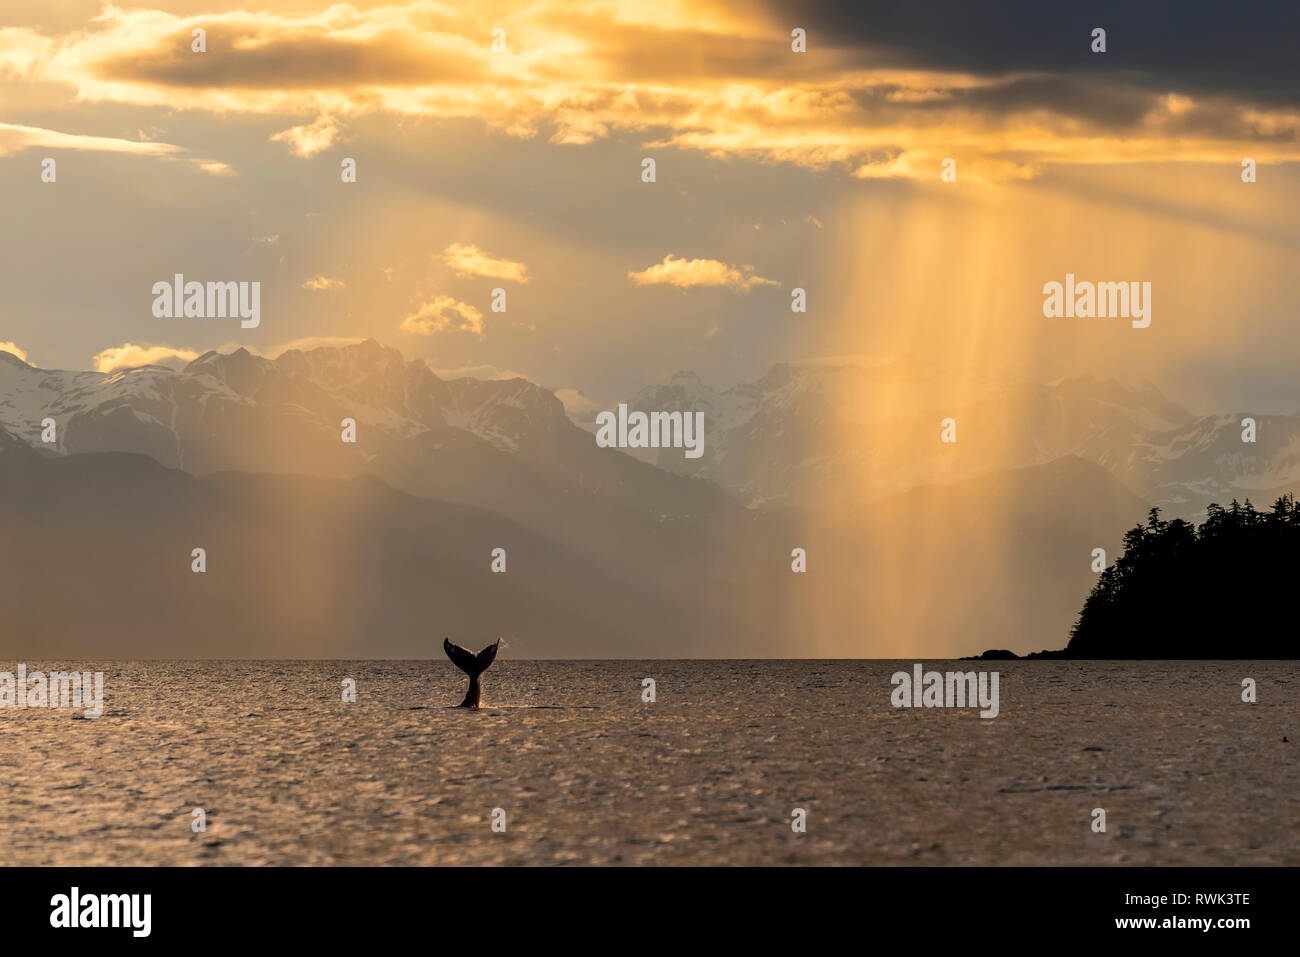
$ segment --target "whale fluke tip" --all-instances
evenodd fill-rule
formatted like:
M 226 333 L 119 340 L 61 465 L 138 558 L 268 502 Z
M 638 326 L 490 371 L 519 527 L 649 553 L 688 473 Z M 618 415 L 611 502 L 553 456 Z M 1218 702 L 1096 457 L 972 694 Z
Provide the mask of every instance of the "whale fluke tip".
M 470 677 L 470 685 L 465 698 L 459 707 L 480 708 L 481 692 L 479 677 L 493 662 L 501 642 L 500 638 L 476 654 L 451 642 L 448 638 L 444 638 L 444 651 L 452 662 Z

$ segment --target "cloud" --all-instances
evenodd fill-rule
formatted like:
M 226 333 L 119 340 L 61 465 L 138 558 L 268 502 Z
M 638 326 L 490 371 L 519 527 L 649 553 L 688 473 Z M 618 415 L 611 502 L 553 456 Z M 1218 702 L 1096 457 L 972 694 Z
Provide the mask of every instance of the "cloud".
M 476 245 L 455 243 L 447 247 L 443 254 L 443 261 L 461 276 L 479 276 L 523 283 L 529 282 L 525 263 L 493 258 Z
M 192 163 L 201 171 L 216 176 L 228 177 L 236 175 L 234 169 L 227 164 L 219 161 L 205 160 L 194 159 Z
M 491 364 L 479 364 L 445 369 L 432 369 L 433 373 L 443 379 L 470 378 L 497 380 L 520 378 L 532 381 L 530 377 L 523 373 L 501 369 Z
M 25 362 L 28 362 L 28 353 L 19 347 L 12 341 L 0 341 L 0 351 L 9 352 Z
M 474 307 L 443 294 L 430 302 L 422 303 L 415 312 L 405 318 L 398 328 L 402 331 L 427 336 L 446 330 L 465 331 L 483 337 L 482 313 Z
M 316 291 L 322 291 L 345 288 L 344 281 L 335 277 L 327 277 L 322 274 L 310 278 L 303 282 L 301 288 Z
M 118 138 L 66 133 L 46 128 L 0 123 L 0 157 L 13 155 L 29 148 L 91 152 L 117 153 L 161 158 L 170 161 L 181 161 L 204 173 L 216 176 L 235 176 L 235 171 L 223 162 L 190 156 L 182 156 L 186 152 L 182 147 L 168 143 L 149 140 L 132 141 Z
M 194 350 L 161 345 L 135 344 L 127 342 L 120 346 L 107 348 L 93 357 L 93 367 L 97 372 L 106 373 L 119 369 L 147 365 L 161 365 L 176 369 L 181 367 L 198 358 L 199 353 Z
M 585 421 L 592 418 L 592 414 L 601 407 L 579 390 L 570 388 L 554 389 L 554 394 L 561 402 L 567 414 L 580 420 Z
M 41 128 L 4 123 L 0 123 L 0 156 L 8 156 L 31 147 L 58 149 L 128 153 L 153 156 L 163 156 L 183 152 L 182 148 L 168 143 L 131 141 L 117 138 L 72 134 Z
M 306 158 L 328 149 L 334 142 L 340 132 L 340 128 L 335 120 L 326 116 L 322 116 L 310 124 L 295 126 L 271 136 L 270 141 L 286 143 L 295 155 Z
M 1300 12 L 1293 3 L 1256 3 L 1245 23 L 1231 4 L 1205 4 L 1194 19 L 1186 16 L 1186 0 L 1148 0 L 1140 4 L 1106 0 L 1091 4 L 1088 16 L 1107 29 L 1111 53 L 1095 56 L 1088 51 L 1093 23 L 1081 23 L 1077 6 L 1028 0 L 1006 0 L 999 4 L 1000 18 L 970 16 L 969 0 L 929 0 L 924 4 L 846 4 L 838 0 L 767 0 L 776 18 L 798 20 L 818 47 L 830 43 L 868 50 L 876 61 L 892 65 L 944 64 L 948 70 L 997 75 L 1054 71 L 1124 78 L 1128 83 L 1157 92 L 1176 90 L 1192 93 L 1209 87 L 1217 92 L 1234 91 L 1276 102 L 1300 103 L 1300 78 L 1295 69 L 1295 38 L 1300 28 Z M 1130 41 L 1141 37 L 1140 55 Z M 1016 31 L 1005 31 L 1006 23 L 1016 23 Z
M 747 293 L 756 285 L 780 286 L 778 282 L 755 275 L 753 265 L 730 266 L 718 260 L 696 259 L 687 260 L 675 257 L 671 253 L 666 255 L 663 261 L 640 272 L 628 272 L 628 277 L 638 285 L 672 285 L 683 289 L 698 286 L 722 286 Z
M 1140 162 L 1300 161 L 1300 88 L 1292 65 L 1295 14 L 1270 10 L 1252 16 L 1247 30 L 1228 6 L 1209 14 L 1220 30 L 1186 25 L 1169 2 L 1112 13 L 1115 53 L 1093 57 L 1070 12 L 1022 0 L 1013 19 L 1031 27 L 1003 37 L 999 18 L 970 18 L 959 0 L 942 0 L 946 16 L 861 5 L 813 3 L 806 9 L 748 0 L 664 0 L 654 3 L 595 0 L 576 6 L 554 2 L 446 5 L 431 0 L 391 1 L 364 10 L 344 2 L 311 13 L 233 12 L 187 17 L 159 11 L 105 6 L 90 28 L 63 32 L 12 26 L 0 32 L 0 70 L 50 88 L 74 90 L 77 102 L 102 102 L 298 118 L 297 124 L 271 137 L 302 157 L 330 148 L 351 121 L 371 114 L 479 120 L 496 132 L 574 145 L 631 133 L 646 136 L 645 148 L 674 148 L 838 171 L 865 179 L 904 178 L 938 182 L 938 161 L 957 157 L 960 182 L 991 183 L 1035 175 L 1047 165 Z M 810 48 L 804 55 L 790 52 L 790 23 L 809 26 Z M 192 55 L 188 36 L 196 25 L 207 29 L 209 54 Z M 1121 38 L 1143 37 L 1142 61 L 1124 57 Z M 506 24 L 508 52 L 491 52 L 491 30 Z M 1210 69 L 1202 56 L 1208 35 L 1216 38 Z M 963 30 L 935 30 L 944 22 L 961 22 Z M 1185 109 L 1170 106 L 1171 94 L 1188 101 Z

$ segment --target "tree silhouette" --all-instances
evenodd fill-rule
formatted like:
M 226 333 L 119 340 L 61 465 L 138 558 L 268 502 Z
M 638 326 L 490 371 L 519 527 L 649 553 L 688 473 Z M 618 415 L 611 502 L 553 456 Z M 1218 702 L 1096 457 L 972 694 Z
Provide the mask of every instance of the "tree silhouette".
M 1295 562 L 1300 556 L 1300 511 L 1292 494 L 1278 499 L 1269 512 L 1258 512 L 1248 499 L 1243 505 L 1234 500 L 1227 509 L 1212 503 L 1200 528 L 1180 519 L 1161 521 L 1159 509 L 1151 508 L 1146 524 L 1136 526 L 1124 534 L 1124 553 L 1105 571 L 1085 601 L 1063 656 L 1074 658 L 1297 658 L 1297 645 L 1288 632 L 1292 617 L 1290 604 Z

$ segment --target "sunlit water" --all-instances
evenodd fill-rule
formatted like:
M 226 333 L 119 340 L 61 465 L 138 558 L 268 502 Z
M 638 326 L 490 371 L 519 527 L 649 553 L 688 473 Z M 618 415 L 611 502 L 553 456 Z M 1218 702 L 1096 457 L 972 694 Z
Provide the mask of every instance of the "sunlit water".
M 106 671 L 106 713 L 98 719 L 74 720 L 79 711 L 0 709 L 0 860 L 7 864 L 1276 864 L 1300 864 L 1297 663 L 1192 663 L 926 662 L 926 668 L 999 670 L 1001 715 L 984 721 L 972 710 L 891 708 L 889 677 L 911 664 L 879 661 L 501 661 L 486 673 L 483 712 L 456 710 L 467 680 L 447 662 L 75 662 Z M 1258 681 L 1259 703 L 1241 702 L 1242 678 Z M 356 678 L 357 702 L 342 702 L 340 681 Z M 807 809 L 807 833 L 791 832 L 794 808 Z M 207 832 L 191 831 L 193 808 L 206 809 Z M 642 678 L 655 678 L 657 701 L 642 702 Z M 1091 830 L 1094 807 L 1106 810 L 1106 833 Z M 505 810 L 506 832 L 491 830 L 494 808 Z

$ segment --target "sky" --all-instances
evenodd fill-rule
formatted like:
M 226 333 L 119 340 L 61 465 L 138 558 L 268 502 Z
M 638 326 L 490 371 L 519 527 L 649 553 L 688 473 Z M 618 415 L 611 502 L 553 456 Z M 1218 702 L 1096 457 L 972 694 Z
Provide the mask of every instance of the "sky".
M 971 377 L 1000 372 L 1040 381 L 1081 374 L 1155 383 L 1196 411 L 1300 412 L 1292 359 L 1300 343 L 1300 69 L 1300 9 L 1294 3 L 886 4 L 716 2 L 316 3 L 274 0 L 45 4 L 0 0 L 0 343 L 42 367 L 109 370 L 143 362 L 183 363 L 209 349 L 243 346 L 269 356 L 289 347 L 373 337 L 447 375 L 522 376 L 559 391 L 572 410 L 613 402 L 688 368 L 718 387 L 760 377 L 774 362 L 842 355 L 926 357 Z M 1070 273 L 1082 280 L 1152 282 L 1152 324 L 1143 330 L 1117 320 L 1045 318 L 1043 286 Z M 152 287 L 179 272 L 189 280 L 261 282 L 261 325 L 245 330 L 236 319 L 155 318 Z M 806 290 L 807 312 L 791 312 L 794 289 Z M 1243 159 L 1256 161 L 1256 182 L 1242 182 Z M 356 182 L 341 181 L 344 160 L 356 160 Z M 1093 52 L 1095 28 L 1105 29 L 1106 52 Z M 505 290 L 505 312 L 493 312 L 493 289 Z M 945 159 L 955 161 L 955 183 L 940 178 Z M 643 182 L 644 159 L 655 160 L 655 182 Z M 42 181 L 44 160 L 55 160 L 55 182 Z

